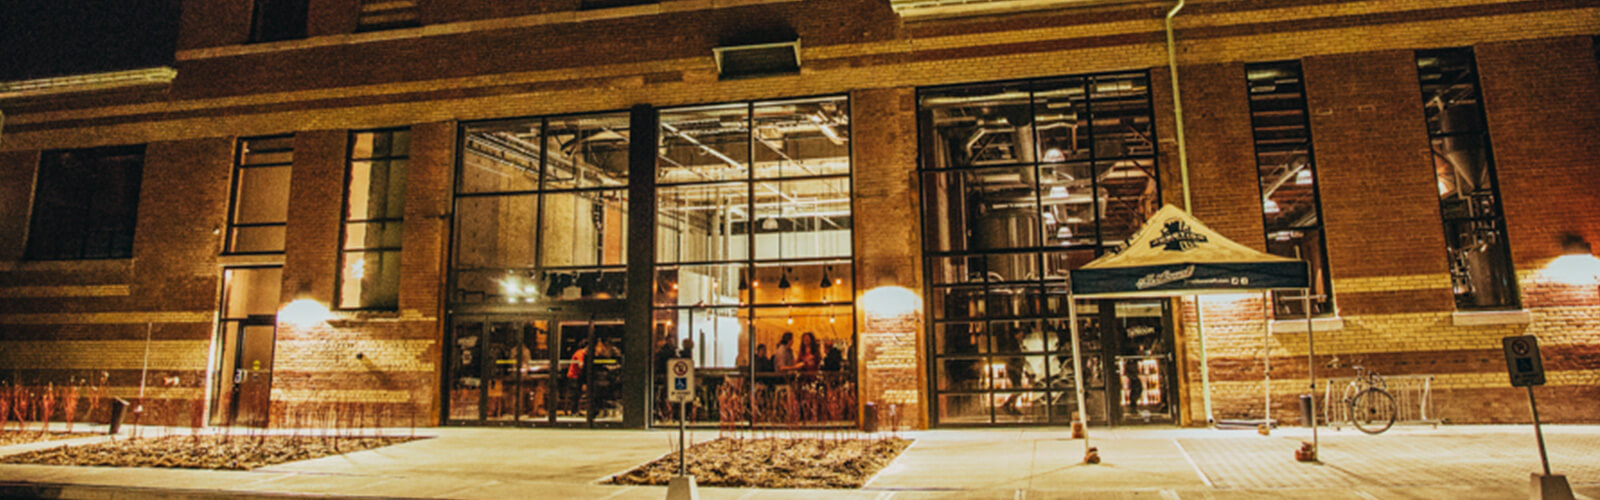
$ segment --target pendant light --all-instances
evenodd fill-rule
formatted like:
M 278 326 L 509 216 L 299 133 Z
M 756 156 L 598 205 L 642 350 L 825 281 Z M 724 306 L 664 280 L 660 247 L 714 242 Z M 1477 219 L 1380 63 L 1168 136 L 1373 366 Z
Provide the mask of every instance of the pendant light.
M 784 268 L 778 287 L 784 290 L 791 288 L 791 284 L 788 278 L 789 268 Z
M 819 287 L 824 289 L 829 288 L 833 286 L 833 282 L 829 277 L 829 271 L 831 270 L 831 266 L 826 266 L 820 282 Z

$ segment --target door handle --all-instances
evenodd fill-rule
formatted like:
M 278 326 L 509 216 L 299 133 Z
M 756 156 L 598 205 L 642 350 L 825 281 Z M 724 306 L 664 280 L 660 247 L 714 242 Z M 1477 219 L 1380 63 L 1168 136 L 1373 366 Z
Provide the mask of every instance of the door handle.
M 238 384 L 243 382 L 246 376 L 246 370 L 242 369 L 236 369 L 234 376 L 234 383 Z

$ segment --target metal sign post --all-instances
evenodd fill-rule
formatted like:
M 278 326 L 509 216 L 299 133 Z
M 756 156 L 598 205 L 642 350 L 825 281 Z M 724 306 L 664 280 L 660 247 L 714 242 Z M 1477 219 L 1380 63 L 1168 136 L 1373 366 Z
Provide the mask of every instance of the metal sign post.
M 1535 335 L 1504 337 L 1502 341 L 1511 386 L 1527 388 L 1543 472 L 1531 474 L 1530 485 L 1533 498 L 1569 500 L 1574 498 L 1569 485 L 1564 475 L 1555 475 L 1551 473 L 1533 388 L 1546 382 L 1540 353 Z
M 686 408 L 688 403 L 693 401 L 695 385 L 693 360 L 686 358 L 669 359 L 667 366 L 668 376 L 668 401 L 679 403 L 679 474 L 669 482 L 668 499 L 699 499 L 695 479 L 687 474 L 686 459 Z

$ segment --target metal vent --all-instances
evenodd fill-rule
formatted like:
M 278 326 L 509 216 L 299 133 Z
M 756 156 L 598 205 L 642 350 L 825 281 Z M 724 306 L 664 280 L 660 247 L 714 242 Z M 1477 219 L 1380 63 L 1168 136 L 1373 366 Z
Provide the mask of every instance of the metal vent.
M 798 73 L 800 68 L 800 40 L 795 41 L 722 47 L 713 48 L 720 79 L 733 79 L 792 74 Z

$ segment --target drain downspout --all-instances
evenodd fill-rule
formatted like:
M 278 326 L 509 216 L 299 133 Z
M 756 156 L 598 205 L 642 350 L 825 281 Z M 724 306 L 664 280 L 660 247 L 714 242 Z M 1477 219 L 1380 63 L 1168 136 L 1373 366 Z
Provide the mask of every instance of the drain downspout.
M 1165 16 L 1165 26 L 1168 58 L 1176 123 L 1176 133 L 1180 165 L 1181 179 L 1184 198 L 1184 209 L 1192 213 L 1188 166 L 1184 131 L 1183 110 L 1180 94 L 1173 27 L 1173 19 L 1186 4 L 1186 0 L 1179 0 Z
M 1168 59 L 1176 126 L 1176 133 L 1185 211 L 1192 213 L 1191 196 L 1180 89 L 1173 28 L 1173 19 L 1186 4 L 1186 0 L 1179 0 L 1165 16 L 1165 25 Z M 1207 426 L 1214 425 L 1207 353 L 1205 347 L 1204 331 L 1201 311 L 1203 304 L 1198 295 L 1195 296 L 1196 318 L 1195 328 L 1199 346 L 1201 362 L 1201 379 L 1203 395 L 1203 409 Z

